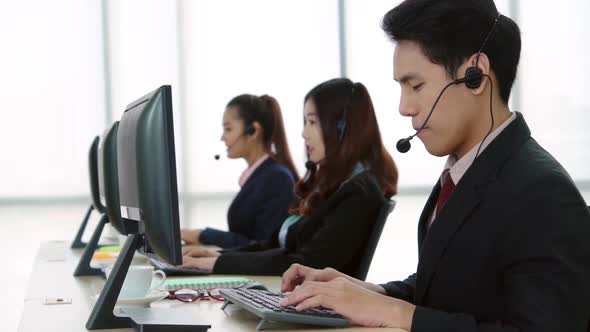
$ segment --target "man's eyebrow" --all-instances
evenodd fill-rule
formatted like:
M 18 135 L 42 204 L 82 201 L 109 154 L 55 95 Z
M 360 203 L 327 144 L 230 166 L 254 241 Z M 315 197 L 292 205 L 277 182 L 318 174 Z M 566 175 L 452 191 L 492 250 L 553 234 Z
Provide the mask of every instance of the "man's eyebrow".
M 400 78 L 394 78 L 395 81 L 401 83 L 405 83 L 409 81 L 410 80 L 415 79 L 419 76 L 417 74 L 413 73 L 409 73 L 404 75 Z

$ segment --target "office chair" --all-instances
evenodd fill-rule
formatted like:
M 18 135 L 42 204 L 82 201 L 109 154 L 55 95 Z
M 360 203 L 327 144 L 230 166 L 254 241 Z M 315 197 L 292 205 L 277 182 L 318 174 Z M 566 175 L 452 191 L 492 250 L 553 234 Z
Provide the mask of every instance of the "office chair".
M 382 206 L 380 210 L 372 231 L 367 241 L 367 244 L 362 255 L 361 260 L 356 272 L 353 276 L 354 277 L 360 280 L 365 280 L 367 276 L 372 260 L 383 229 L 386 221 L 389 215 L 393 210 L 396 204 L 395 200 L 386 200 Z

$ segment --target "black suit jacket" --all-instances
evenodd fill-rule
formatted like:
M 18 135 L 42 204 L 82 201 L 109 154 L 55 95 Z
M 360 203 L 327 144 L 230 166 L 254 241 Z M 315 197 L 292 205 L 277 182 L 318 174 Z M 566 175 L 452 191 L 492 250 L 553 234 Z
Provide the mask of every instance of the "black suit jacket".
M 229 232 L 210 228 L 204 229 L 199 238 L 201 244 L 214 245 L 224 248 L 240 247 L 248 244 L 252 241 L 259 241 L 268 240 L 288 216 L 288 210 L 294 199 L 294 188 L 295 180 L 294 176 L 287 167 L 269 158 L 262 163 L 248 179 L 230 205 L 227 215 Z
M 385 198 L 374 178 L 370 173 L 365 171 L 344 183 L 341 188 L 319 206 L 310 217 L 294 224 L 290 227 L 287 235 L 285 248 L 280 248 L 278 242 L 278 230 L 274 235 L 271 241 L 260 242 L 240 249 L 223 252 L 218 258 L 212 273 L 225 274 L 271 275 L 280 275 L 294 263 L 298 263 L 317 268 L 332 267 L 352 275 L 356 270 L 360 262 L 362 253 Z
M 532 138 L 522 115 L 517 113 L 517 117 L 487 148 L 475 161 L 456 186 L 455 190 L 428 231 L 427 221 L 433 210 L 440 190 L 439 180 L 432 191 L 420 218 L 418 235 L 419 259 L 417 273 L 402 282 L 393 282 L 383 285 L 389 295 L 409 301 L 417 305 L 413 320 L 412 331 L 565 331 L 586 331 L 590 312 L 590 213 L 583 199 L 569 176 L 559 163 Z

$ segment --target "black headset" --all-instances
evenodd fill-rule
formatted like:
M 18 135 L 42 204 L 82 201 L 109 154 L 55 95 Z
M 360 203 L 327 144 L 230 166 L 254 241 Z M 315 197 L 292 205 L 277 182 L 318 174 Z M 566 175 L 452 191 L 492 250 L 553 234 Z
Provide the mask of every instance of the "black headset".
M 243 136 L 247 135 L 249 136 L 253 135 L 256 131 L 256 129 L 253 124 L 254 121 L 251 121 L 253 122 L 245 123 L 244 131 L 242 135 Z M 214 157 L 215 160 L 220 160 L 221 155 L 219 154 L 215 154 Z
M 465 77 L 454 81 L 454 84 L 459 84 L 464 83 L 468 88 L 473 89 L 479 88 L 483 79 L 484 75 L 482 71 L 478 66 L 479 60 L 480 55 L 494 31 L 497 24 L 499 20 L 502 15 L 499 12 L 491 28 L 477 53 L 476 60 L 476 65 L 467 68 L 465 73 Z
M 253 135 L 256 131 L 256 129 L 253 124 L 253 122 L 250 122 L 245 125 L 244 131 L 244 135 L 249 135 L 249 136 Z
M 416 133 L 406 138 L 400 139 L 396 144 L 396 149 L 403 154 L 410 150 L 411 146 L 410 140 L 420 133 L 424 129 L 441 97 L 448 87 L 464 83 L 470 89 L 474 89 L 479 88 L 484 77 L 488 77 L 491 89 L 490 96 L 490 112 L 492 120 L 492 124 L 489 131 L 480 144 L 476 154 L 476 159 L 480 152 L 481 146 L 490 133 L 494 125 L 494 121 L 492 109 L 492 101 L 493 85 L 492 81 L 488 75 L 483 73 L 481 69 L 478 66 L 480 55 L 494 31 L 497 24 L 502 15 L 503 14 L 498 13 L 497 17 L 496 17 L 492 26 L 477 53 L 476 60 L 476 65 L 468 67 L 463 78 L 455 80 L 449 83 L 441 90 L 426 119 L 423 124 Z
M 341 145 L 346 130 L 348 113 L 350 111 L 348 110 L 352 108 L 352 101 L 354 97 L 355 91 L 354 82 L 351 90 L 351 94 L 350 99 L 348 105 L 344 108 L 342 116 L 338 121 L 336 125 L 336 128 L 338 132 L 339 142 Z
M 348 105 L 344 107 L 343 112 L 341 117 L 336 124 L 336 128 L 338 133 L 339 140 L 339 144 L 341 144 L 346 130 L 348 114 L 349 111 L 352 107 L 352 103 L 356 90 L 353 82 L 351 90 L 351 94 L 350 99 Z M 305 177 L 304 176 L 304 181 L 310 177 L 312 173 L 315 173 L 317 165 L 313 161 L 309 160 L 305 163 L 305 166 L 308 171 Z

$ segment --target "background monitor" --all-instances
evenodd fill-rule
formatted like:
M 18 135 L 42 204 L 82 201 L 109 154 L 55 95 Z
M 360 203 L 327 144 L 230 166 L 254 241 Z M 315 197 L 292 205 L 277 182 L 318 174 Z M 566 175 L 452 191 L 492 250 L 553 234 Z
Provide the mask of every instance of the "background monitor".
M 74 276 L 103 275 L 101 270 L 90 265 L 94 251 L 98 248 L 98 244 L 104 228 L 109 221 L 108 217 L 105 213 L 107 208 L 104 205 L 104 201 L 101 201 L 100 194 L 101 186 L 99 160 L 99 147 L 104 143 L 104 135 L 101 139 L 97 136 L 93 141 L 89 153 L 89 174 L 92 200 L 92 204 L 79 228 L 71 248 L 84 248 L 74 272 Z M 96 209 L 101 215 L 100 219 L 94 230 L 88 243 L 83 243 L 82 238 L 83 234 L 88 222 L 89 216 L 92 209 Z
M 145 251 L 154 253 L 168 263 L 177 265 L 182 263 L 178 199 L 171 89 L 170 85 L 164 85 L 129 105 L 122 116 L 118 126 L 117 145 L 117 155 L 120 209 L 123 221 L 138 222 L 138 232 L 146 237 Z
M 100 203 L 99 193 L 97 157 L 100 138 L 97 135 L 93 140 L 90 147 L 88 155 L 89 180 L 90 186 L 92 203 L 87 210 L 70 247 L 74 249 L 86 248 L 84 247 L 88 244 L 81 240 L 82 238 L 92 211 L 95 210 L 100 214 L 105 213 L 105 207 Z
M 132 233 L 137 233 L 137 222 L 130 222 L 121 218 L 119 195 L 118 170 L 117 159 L 117 136 L 119 123 L 117 120 L 111 127 L 105 130 L 100 141 L 98 152 L 98 179 L 100 198 L 100 203 L 104 206 L 110 223 L 120 234 L 125 235 Z
M 96 136 L 91 145 L 89 152 L 88 160 L 89 164 L 89 176 L 91 193 L 92 203 L 95 209 L 101 214 L 105 212 L 105 206 L 101 203 L 99 195 L 99 190 L 98 167 L 98 148 L 100 144 L 100 140 L 99 136 Z

